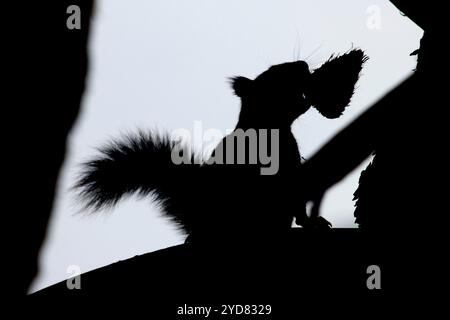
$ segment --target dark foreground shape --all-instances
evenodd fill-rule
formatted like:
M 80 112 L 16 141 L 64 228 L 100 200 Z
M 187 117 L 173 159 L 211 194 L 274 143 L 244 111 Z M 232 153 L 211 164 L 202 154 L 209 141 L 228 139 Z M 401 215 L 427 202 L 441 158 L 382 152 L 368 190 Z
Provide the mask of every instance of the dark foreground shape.
M 11 249 L 2 260 L 15 263 L 7 263 L 8 276 L 17 279 L 11 284 L 2 285 L 3 290 L 12 296 L 24 296 L 38 271 L 39 252 L 46 236 L 53 206 L 54 196 L 60 170 L 66 155 L 66 141 L 79 113 L 88 69 L 88 43 L 90 23 L 94 8 L 94 0 L 60 0 L 56 1 L 30 2 L 15 1 L 17 8 L 8 12 L 8 16 L 14 17 L 8 26 L 14 42 L 5 46 L 16 60 L 5 64 L 11 67 L 13 76 L 5 77 L 12 100 L 4 104 L 9 112 L 18 113 L 13 117 L 8 116 L 8 121 L 4 123 L 10 130 L 13 149 L 8 148 L 11 174 L 6 187 L 10 202 L 14 208 L 5 218 L 4 225 L 8 225 L 6 232 L 10 231 Z M 80 29 L 69 29 L 66 24 L 71 12 L 70 6 L 78 6 L 81 12 L 80 21 Z
M 78 306 L 70 309 L 72 313 L 84 313 L 88 305 L 103 315 L 113 313 L 124 307 L 132 312 L 143 311 L 153 315 L 161 315 L 161 319 L 182 319 L 178 315 L 179 307 L 190 306 L 209 306 L 218 310 L 216 316 L 220 316 L 225 304 L 241 304 L 271 305 L 272 309 L 270 319 L 281 318 L 285 315 L 300 315 L 314 303 L 327 304 L 333 301 L 343 301 L 348 304 L 352 304 L 364 302 L 381 303 L 387 292 L 393 292 L 396 281 L 390 278 L 393 273 L 392 266 L 384 264 L 385 259 L 371 249 L 371 245 L 360 230 L 352 229 L 308 230 L 302 229 L 293 229 L 288 237 L 273 247 L 255 248 L 233 247 L 213 248 L 206 246 L 200 247 L 189 244 L 176 246 L 128 259 L 81 275 L 81 290 L 68 290 L 66 280 L 29 296 L 29 301 L 43 309 L 47 302 L 65 307 Z M 370 276 L 366 269 L 373 264 L 380 266 L 382 273 L 382 290 L 368 289 L 367 280 Z

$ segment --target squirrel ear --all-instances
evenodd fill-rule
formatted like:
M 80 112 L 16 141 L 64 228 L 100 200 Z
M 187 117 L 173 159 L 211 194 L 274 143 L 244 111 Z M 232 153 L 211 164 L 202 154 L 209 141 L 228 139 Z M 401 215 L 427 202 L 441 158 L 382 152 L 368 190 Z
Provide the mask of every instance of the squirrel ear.
M 343 55 L 333 56 L 319 68 L 312 73 L 310 85 L 306 94 L 312 105 L 324 116 L 328 118 L 336 118 L 342 115 L 345 109 L 349 105 L 355 89 L 363 64 L 369 59 L 361 49 L 354 49 Z
M 253 81 L 245 77 L 239 76 L 238 77 L 234 77 L 230 79 L 231 85 L 233 90 L 236 95 L 237 96 L 242 98 L 250 93 L 252 88 L 253 82 Z

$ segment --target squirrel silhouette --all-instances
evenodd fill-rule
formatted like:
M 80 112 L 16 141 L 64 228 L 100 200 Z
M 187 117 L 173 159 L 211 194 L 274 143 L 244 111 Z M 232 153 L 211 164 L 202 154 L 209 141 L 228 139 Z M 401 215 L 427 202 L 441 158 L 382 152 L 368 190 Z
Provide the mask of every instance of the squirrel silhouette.
M 232 88 L 241 101 L 241 109 L 235 130 L 221 141 L 207 160 L 203 159 L 183 143 L 170 138 L 168 133 L 161 134 L 141 131 L 114 139 L 99 149 L 100 154 L 83 164 L 81 173 L 75 184 L 79 197 L 87 210 L 94 211 L 112 207 L 125 197 L 135 194 L 141 197 L 151 196 L 159 205 L 164 214 L 187 234 L 190 241 L 255 241 L 275 239 L 290 229 L 295 216 L 296 223 L 304 227 L 330 227 L 324 218 L 309 219 L 301 196 L 302 182 L 302 160 L 296 140 L 291 130 L 292 123 L 312 106 L 329 119 L 340 117 L 350 102 L 364 62 L 368 59 L 362 50 L 354 49 L 342 55 L 334 55 L 320 67 L 311 72 L 306 62 L 298 61 L 274 65 L 253 80 L 239 76 L 230 79 Z M 174 161 L 174 157 L 184 159 L 181 163 Z

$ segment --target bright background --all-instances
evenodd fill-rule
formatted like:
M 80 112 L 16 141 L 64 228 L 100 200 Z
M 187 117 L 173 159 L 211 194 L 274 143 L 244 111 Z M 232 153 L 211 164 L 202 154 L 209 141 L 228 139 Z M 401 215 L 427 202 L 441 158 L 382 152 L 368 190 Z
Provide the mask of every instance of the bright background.
M 351 106 L 339 120 L 327 120 L 312 109 L 297 121 L 294 128 L 303 156 L 308 158 L 325 142 L 396 84 L 413 71 L 415 60 L 408 54 L 418 48 L 422 31 L 386 0 L 214 0 L 152 0 L 98 0 L 91 40 L 91 66 L 82 113 L 69 139 L 69 151 L 61 176 L 49 233 L 41 258 L 41 272 L 31 291 L 37 290 L 69 277 L 66 269 L 71 265 L 77 265 L 84 272 L 140 254 L 181 243 L 184 239 L 160 214 L 150 201 L 131 199 L 123 202 L 111 213 L 89 216 L 78 214 L 80 208 L 69 189 L 79 169 L 79 163 L 93 155 L 96 147 L 110 137 L 135 128 L 156 128 L 170 130 L 184 128 L 192 130 L 194 121 L 202 121 L 203 129 L 214 128 L 224 131 L 235 126 L 239 110 L 239 100 L 232 94 L 227 81 L 229 76 L 242 75 L 252 78 L 274 64 L 300 59 L 308 62 L 311 68 L 318 67 L 333 53 L 343 53 L 355 46 L 365 50 L 370 59 L 366 65 Z M 356 188 L 359 174 L 367 162 L 328 192 L 322 209 L 323 215 L 337 227 L 354 227 L 352 194 Z

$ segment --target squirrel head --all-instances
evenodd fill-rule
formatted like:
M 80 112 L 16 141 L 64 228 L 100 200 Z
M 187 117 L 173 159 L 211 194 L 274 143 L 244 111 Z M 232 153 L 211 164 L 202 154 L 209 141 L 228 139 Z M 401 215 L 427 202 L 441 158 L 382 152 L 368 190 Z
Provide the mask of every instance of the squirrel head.
M 242 101 L 241 120 L 247 118 L 267 127 L 289 125 L 312 106 L 316 108 L 322 115 L 328 118 L 336 118 L 340 116 L 350 102 L 362 67 L 367 58 L 361 50 L 356 49 L 340 56 L 333 56 L 319 68 L 311 72 L 307 63 L 303 61 L 290 62 L 272 66 L 253 80 L 241 76 L 232 78 L 231 81 L 234 92 Z

